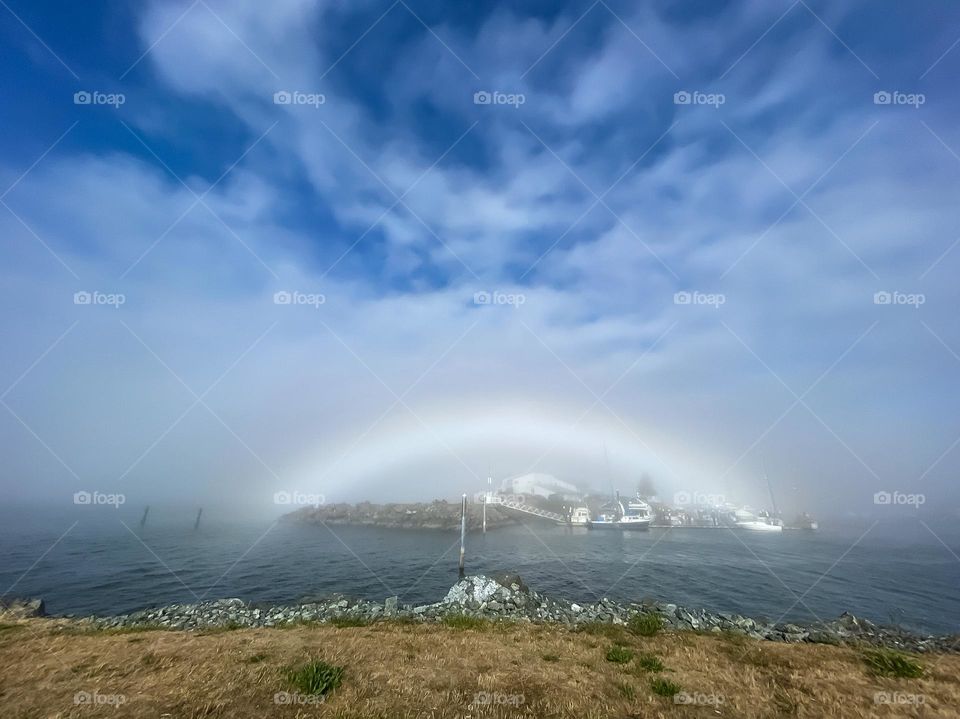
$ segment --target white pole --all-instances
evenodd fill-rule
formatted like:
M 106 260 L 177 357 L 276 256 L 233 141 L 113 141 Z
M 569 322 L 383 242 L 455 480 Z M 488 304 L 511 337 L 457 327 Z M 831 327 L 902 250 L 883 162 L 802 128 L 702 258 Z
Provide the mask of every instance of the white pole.
M 465 551 L 466 516 L 466 494 L 462 494 L 461 517 L 461 537 L 459 563 L 459 578 L 462 579 L 465 575 L 464 565 Z

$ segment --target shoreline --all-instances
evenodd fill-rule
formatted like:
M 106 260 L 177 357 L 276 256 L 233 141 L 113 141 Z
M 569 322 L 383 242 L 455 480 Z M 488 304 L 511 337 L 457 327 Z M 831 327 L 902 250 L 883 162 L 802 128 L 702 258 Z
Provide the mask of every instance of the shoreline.
M 756 640 L 796 644 L 864 645 L 915 652 L 960 652 L 960 635 L 925 635 L 890 626 L 881 626 L 846 612 L 834 620 L 816 624 L 776 623 L 725 612 L 710 612 L 657 601 L 619 602 L 604 598 L 594 602 L 571 602 L 550 598 L 527 587 L 517 574 L 490 575 L 471 575 L 453 585 L 441 601 L 420 605 L 402 604 L 396 595 L 380 602 L 337 596 L 291 604 L 264 605 L 234 598 L 161 606 L 115 616 L 47 616 L 42 600 L 11 600 L 0 606 L 0 620 L 42 618 L 68 628 L 107 632 L 140 628 L 191 631 L 257 628 L 282 628 L 299 625 L 328 624 L 339 626 L 362 626 L 385 621 L 428 624 L 446 622 L 450 616 L 464 616 L 488 622 L 554 625 L 575 631 L 594 624 L 626 625 L 638 617 L 646 617 L 668 631 L 735 635 Z
M 11 719 L 47 717 L 123 717 L 127 719 L 174 717 L 249 719 L 323 717 L 342 719 L 441 719 L 544 717 L 555 719 L 609 719 L 613 717 L 649 717 L 653 719 L 700 719 L 707 715 L 760 719 L 776 716 L 873 718 L 915 716 L 953 718 L 960 703 L 960 654 L 907 654 L 863 647 L 757 641 L 730 633 L 642 632 L 640 627 L 594 622 L 570 630 L 554 623 L 486 622 L 456 615 L 443 622 L 378 621 L 372 624 L 303 623 L 272 631 L 262 628 L 198 631 L 148 631 L 151 626 L 120 631 L 80 631 L 38 618 L 0 624 L 0 713 Z

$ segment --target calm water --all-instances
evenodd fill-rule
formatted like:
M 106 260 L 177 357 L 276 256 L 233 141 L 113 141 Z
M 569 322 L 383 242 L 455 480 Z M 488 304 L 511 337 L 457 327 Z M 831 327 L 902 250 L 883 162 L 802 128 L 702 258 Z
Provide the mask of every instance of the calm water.
M 924 527 L 914 520 L 879 523 L 851 550 L 870 523 L 825 528 L 816 533 L 788 532 L 775 536 L 718 530 L 654 530 L 644 533 L 593 532 L 533 525 L 468 535 L 468 573 L 515 570 L 535 589 L 560 597 L 589 602 L 603 595 L 627 601 L 651 597 L 690 606 L 770 618 L 806 622 L 834 618 L 845 610 L 882 622 L 895 621 L 913 629 L 944 633 L 960 632 L 960 562 Z M 154 512 L 143 531 L 139 527 L 139 511 L 81 508 L 73 514 L 39 516 L 6 510 L 0 516 L 0 591 L 11 596 L 43 596 L 51 614 L 121 613 L 159 604 L 236 596 L 250 601 L 287 602 L 311 595 L 343 594 L 377 600 L 395 594 L 408 603 L 437 602 L 456 579 L 457 537 L 454 533 L 335 527 L 336 536 L 322 526 L 229 520 L 210 512 L 196 532 L 189 514 Z M 930 527 L 956 552 L 960 537 L 955 525 Z M 78 522 L 60 542 L 49 548 L 74 522 Z

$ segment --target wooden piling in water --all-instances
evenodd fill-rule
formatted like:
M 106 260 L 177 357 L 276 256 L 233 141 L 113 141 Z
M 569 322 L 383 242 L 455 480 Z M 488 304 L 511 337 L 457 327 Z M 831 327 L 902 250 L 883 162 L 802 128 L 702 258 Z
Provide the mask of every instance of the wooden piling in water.
M 148 514 L 150 509 L 150 505 L 147 505 L 142 516 L 140 523 L 140 527 L 143 528 L 147 520 Z
M 198 528 L 200 523 L 201 517 L 203 510 L 201 506 L 198 511 L 195 522 L 194 529 L 195 530 L 199 529 Z
M 459 562 L 459 578 L 464 578 L 465 574 L 465 569 L 464 565 L 465 561 L 465 544 L 466 522 L 466 494 L 462 494 L 461 515 L 461 536 Z

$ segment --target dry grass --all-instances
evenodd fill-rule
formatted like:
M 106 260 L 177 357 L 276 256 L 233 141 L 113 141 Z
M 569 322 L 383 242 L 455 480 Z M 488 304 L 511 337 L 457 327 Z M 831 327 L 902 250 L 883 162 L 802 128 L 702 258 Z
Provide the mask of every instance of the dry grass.
M 301 626 L 291 629 L 243 629 L 218 633 L 151 632 L 97 633 L 66 631 L 64 621 L 30 620 L 0 630 L 0 717 L 20 719 L 102 717 L 190 719 L 288 717 L 375 718 L 560 717 L 595 719 L 614 717 L 891 717 L 900 716 L 955 717 L 960 713 L 960 656 L 920 657 L 925 670 L 922 678 L 896 679 L 872 675 L 862 653 L 850 648 L 816 645 L 785 645 L 724 637 L 663 633 L 648 638 L 617 636 L 637 657 L 624 665 L 605 660 L 611 637 L 553 627 L 491 624 L 485 631 L 467 631 L 443 626 L 381 623 L 366 627 Z M 341 685 L 321 697 L 277 705 L 277 693 L 298 691 L 290 681 L 290 669 L 315 660 L 344 668 Z M 723 703 L 713 706 L 686 705 L 656 694 L 651 684 L 660 677 L 691 696 L 720 697 Z M 876 692 L 923 695 L 924 707 L 873 703 Z M 123 706 L 74 704 L 76 692 L 125 697 Z M 664 672 L 651 675 L 639 665 L 640 658 L 652 656 L 662 661 Z

